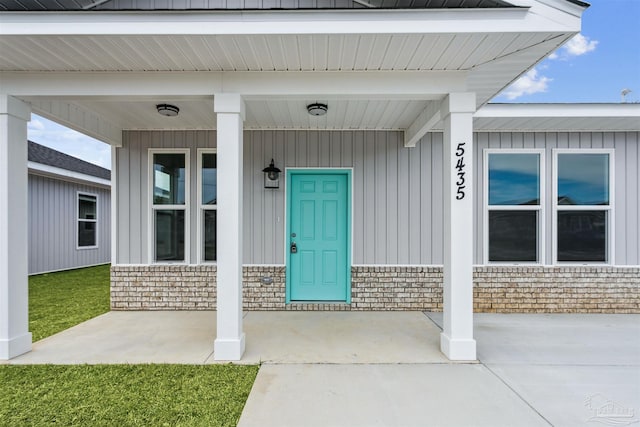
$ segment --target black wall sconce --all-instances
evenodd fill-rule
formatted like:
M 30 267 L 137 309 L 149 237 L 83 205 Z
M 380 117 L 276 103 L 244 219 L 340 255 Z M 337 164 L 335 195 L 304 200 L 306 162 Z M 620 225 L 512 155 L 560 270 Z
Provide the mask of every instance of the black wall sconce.
M 279 189 L 279 175 L 281 171 L 279 168 L 275 167 L 274 161 L 272 158 L 269 166 L 263 169 L 264 177 L 264 188 L 275 189 Z

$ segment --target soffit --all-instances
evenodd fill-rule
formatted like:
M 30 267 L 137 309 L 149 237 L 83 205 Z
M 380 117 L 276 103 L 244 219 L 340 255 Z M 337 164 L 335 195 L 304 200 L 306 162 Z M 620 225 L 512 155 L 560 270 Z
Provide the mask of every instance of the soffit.
M 428 21 L 414 20 L 403 12 L 393 12 L 395 30 L 386 29 L 385 12 L 364 24 L 377 31 L 363 33 L 345 29 L 345 35 L 338 31 L 344 17 L 365 15 L 330 12 L 334 29 L 326 34 L 267 34 L 228 34 L 223 32 L 192 34 L 175 33 L 171 35 L 148 34 L 155 27 L 147 27 L 145 34 L 119 34 L 117 30 L 105 35 L 90 34 L 91 26 L 79 34 L 68 34 L 64 29 L 57 35 L 26 33 L 0 36 L 0 71 L 88 72 L 93 74 L 99 86 L 100 72 L 176 72 L 245 71 L 360 72 L 378 71 L 398 73 L 409 71 L 439 71 L 455 73 L 462 70 L 468 73 L 468 90 L 477 92 L 477 105 L 482 105 L 521 74 L 573 35 L 574 18 L 563 24 L 519 9 L 498 12 L 510 26 L 508 31 L 501 31 L 495 11 L 445 12 L 425 12 Z M 247 100 L 247 128 L 287 129 L 302 128 L 327 129 L 406 129 L 428 104 L 426 100 L 419 101 L 370 98 L 325 100 L 330 103 L 330 113 L 319 119 L 308 116 L 304 108 L 306 103 L 317 101 L 317 92 L 307 99 Z M 102 118 L 116 129 L 210 129 L 215 127 L 211 100 L 175 97 L 171 99 L 91 100 L 83 99 L 45 100 L 58 105 L 42 111 L 56 111 L 69 102 L 97 117 Z M 156 103 L 176 103 L 182 109 L 179 117 L 168 121 L 155 112 Z M 447 19 L 454 19 L 460 31 L 450 32 Z M 534 19 L 528 28 L 521 28 L 519 18 Z M 405 18 L 414 32 L 400 33 Z M 38 98 L 30 98 L 35 112 L 39 112 Z M 137 19 L 145 14 L 129 14 L 123 19 Z M 440 90 L 431 100 L 440 99 L 446 94 Z M 100 20 L 103 13 L 94 13 L 90 19 Z M 162 19 L 173 19 L 177 15 L 170 13 Z M 21 14 L 29 18 L 35 14 Z M 184 14 L 192 19 L 196 15 Z
M 469 70 L 497 59 L 517 55 L 530 48 L 536 51 L 534 55 L 544 53 L 535 47 L 547 41 L 557 44 L 563 40 L 560 33 L 511 33 L 473 34 L 427 34 L 295 35 L 205 35 L 137 36 L 133 35 L 111 36 L 4 36 L 0 38 L 0 70 L 5 71 L 266 71 L 342 71 Z
M 472 34 L 429 34 L 293 35 L 141 36 L 8 36 L 0 37 L 0 71 L 138 72 L 143 71 L 322 71 L 388 71 L 392 72 L 413 71 L 452 71 L 469 70 L 468 88 L 477 93 L 478 106 L 484 104 L 541 58 L 554 50 L 571 35 L 562 33 L 506 33 Z
M 487 104 L 474 115 L 474 131 L 505 131 L 528 132 L 569 131 L 640 131 L 640 104 L 622 104 Z
M 246 110 L 245 129 L 300 129 L 345 130 L 365 129 L 370 130 L 401 130 L 407 128 L 430 101 L 417 101 L 373 99 L 312 98 L 301 99 L 249 100 L 245 102 Z M 80 109 L 89 111 L 107 121 L 127 130 L 194 129 L 216 129 L 216 119 L 213 110 L 213 98 L 201 97 L 171 98 L 170 103 L 179 107 L 181 113 L 176 117 L 164 117 L 157 113 L 155 105 L 168 102 L 166 98 L 150 98 L 132 101 L 122 100 L 110 102 L 92 100 L 84 101 L 76 100 L 71 103 Z M 61 106 L 51 107 L 53 101 L 36 98 L 26 98 L 32 105 L 35 113 L 48 116 L 47 111 L 58 111 Z M 315 102 L 322 102 L 329 105 L 327 115 L 318 117 L 309 115 L 305 106 Z

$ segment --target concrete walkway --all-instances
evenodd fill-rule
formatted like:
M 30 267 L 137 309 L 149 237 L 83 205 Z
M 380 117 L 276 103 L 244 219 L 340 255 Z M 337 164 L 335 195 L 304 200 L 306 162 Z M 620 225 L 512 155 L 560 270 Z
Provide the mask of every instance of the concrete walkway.
M 480 364 L 406 362 L 399 358 L 395 364 L 333 364 L 301 363 L 293 365 L 263 364 L 239 423 L 239 427 L 266 426 L 577 426 L 630 425 L 640 421 L 640 315 L 511 315 L 477 314 L 474 319 Z M 441 313 L 427 315 L 435 324 L 441 324 Z M 385 352 L 387 345 L 383 345 L 379 352 Z
M 247 348 L 243 363 L 263 363 L 240 420 L 240 427 L 262 426 L 578 426 L 633 425 L 640 420 L 640 315 L 475 315 L 475 334 L 478 344 L 479 363 L 450 363 L 439 351 L 441 313 L 397 312 L 250 312 L 244 316 Z M 8 362 L 14 364 L 55 363 L 214 363 L 212 355 L 215 326 L 215 312 L 111 312 L 34 344 L 34 351 Z

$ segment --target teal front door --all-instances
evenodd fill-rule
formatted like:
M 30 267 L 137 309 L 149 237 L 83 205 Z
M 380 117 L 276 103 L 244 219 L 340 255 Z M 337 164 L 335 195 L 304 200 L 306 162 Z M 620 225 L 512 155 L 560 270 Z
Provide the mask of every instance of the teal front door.
M 342 301 L 349 302 L 350 263 L 350 175 L 348 171 L 289 170 L 288 191 L 288 242 L 287 264 L 288 294 L 287 301 Z

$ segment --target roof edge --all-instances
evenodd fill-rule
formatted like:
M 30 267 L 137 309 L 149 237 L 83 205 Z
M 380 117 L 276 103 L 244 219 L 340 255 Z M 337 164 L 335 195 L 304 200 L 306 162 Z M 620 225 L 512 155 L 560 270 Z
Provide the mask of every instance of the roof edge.
M 487 103 L 475 113 L 474 117 L 482 118 L 521 117 L 623 117 L 640 118 L 640 103 L 527 103 Z
M 28 170 L 29 174 L 70 182 L 73 182 L 78 184 L 94 186 L 107 189 L 111 189 L 111 181 L 105 179 L 82 173 L 72 171 L 58 167 L 47 165 L 33 161 L 28 161 Z

